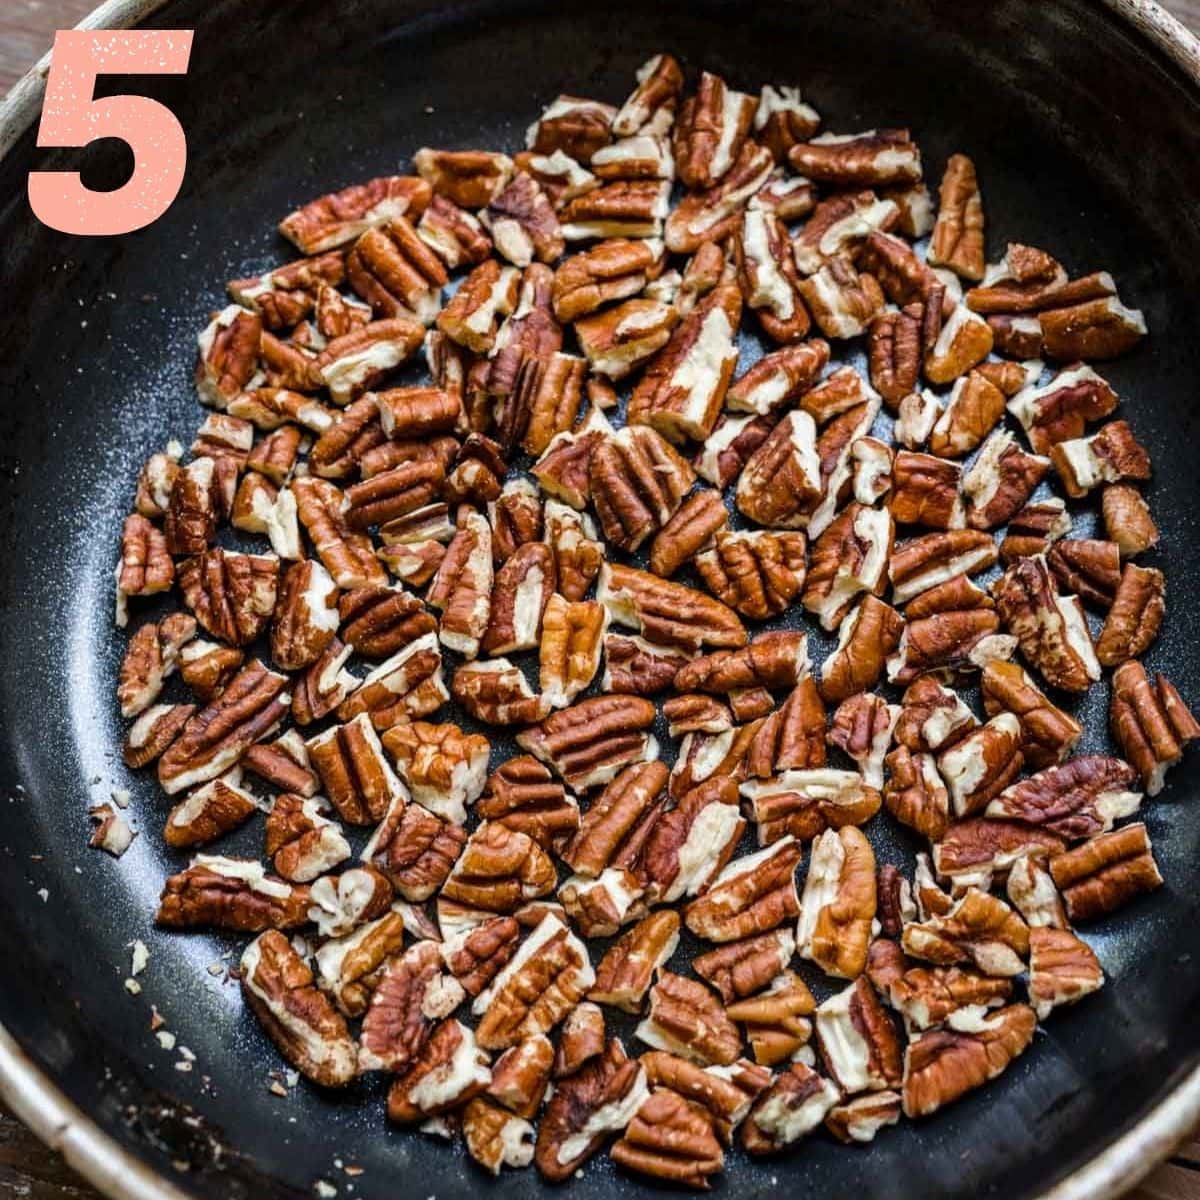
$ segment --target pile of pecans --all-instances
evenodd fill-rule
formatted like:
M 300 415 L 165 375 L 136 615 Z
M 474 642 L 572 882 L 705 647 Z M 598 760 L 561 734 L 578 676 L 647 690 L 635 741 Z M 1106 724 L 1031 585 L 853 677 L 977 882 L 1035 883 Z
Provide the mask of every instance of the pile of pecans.
M 377 178 L 305 204 L 278 227 L 305 257 L 227 287 L 233 301 L 200 333 L 196 385 L 209 414 L 185 461 L 178 446 L 145 462 L 117 567 L 118 624 L 135 600 L 177 591 L 181 606 L 133 632 L 119 676 L 127 765 L 150 767 L 173 803 L 163 834 L 170 847 L 193 852 L 265 812 L 264 862 L 201 852 L 164 885 L 157 923 L 253 933 L 239 965 L 245 1000 L 291 1065 L 325 1088 L 385 1071 L 391 1120 L 456 1139 L 489 1171 L 534 1162 L 548 1180 L 564 1180 L 604 1146 L 624 1169 L 703 1188 L 736 1138 L 754 1156 L 782 1151 L 822 1125 L 843 1142 L 869 1142 L 884 1125 L 928 1115 L 999 1074 L 1029 1045 L 1038 1021 L 1103 985 L 1101 963 L 1071 925 L 1104 916 L 1162 883 L 1138 810 L 1200 728 L 1170 682 L 1138 663 L 1164 619 L 1164 576 L 1136 561 L 1159 537 L 1138 485 L 1151 469 L 1109 383 L 1088 364 L 1134 348 L 1147 331 L 1104 272 L 1074 278 L 1047 252 L 1017 243 L 986 264 L 982 194 L 970 158 L 948 160 L 935 213 L 917 146 L 904 129 L 815 136 L 820 119 L 790 86 L 745 95 L 708 72 L 686 96 L 681 65 L 666 53 L 647 61 L 622 107 L 561 95 L 540 115 L 520 153 L 420 149 L 414 175 Z M 1072 753 L 1083 733 L 1069 702 L 1100 682 L 1107 667 L 1117 756 Z M 910 871 L 879 862 L 863 829 L 883 809 L 927 844 Z M 1098 498 L 1103 536 L 1068 537 L 1080 501 Z M 837 637 L 824 663 L 811 668 L 805 623 Z M 743 327 L 772 348 L 739 370 Z M 834 357 L 865 339 L 869 377 Z M 979 683 L 982 716 L 954 688 Z M 160 698 L 173 673 L 191 696 Z M 402 375 L 422 349 L 428 376 Z

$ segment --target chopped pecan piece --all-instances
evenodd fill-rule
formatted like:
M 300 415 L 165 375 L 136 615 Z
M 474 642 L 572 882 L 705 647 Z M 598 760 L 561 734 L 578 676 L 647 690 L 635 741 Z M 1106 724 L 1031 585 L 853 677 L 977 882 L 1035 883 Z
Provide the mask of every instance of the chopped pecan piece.
M 653 533 L 664 526 L 679 508 L 696 477 L 687 461 L 655 430 L 636 426 L 627 426 L 595 445 L 590 462 L 590 493 L 605 536 L 617 548 L 634 551 Z
M 471 1157 L 497 1177 L 504 1166 L 519 1168 L 528 1166 L 533 1161 L 534 1147 L 534 1128 L 528 1121 L 483 1097 L 477 1096 L 467 1102 L 462 1111 L 461 1124 L 465 1142 Z
M 963 736 L 937 756 L 938 772 L 946 783 L 955 818 L 963 818 L 981 811 L 1019 775 L 1023 763 L 1021 722 L 1011 712 L 1001 712 Z M 1019 814 L 996 811 L 988 807 L 989 814 L 1014 816 Z
M 1098 990 L 1104 984 L 1104 973 L 1093 950 L 1069 929 L 1043 928 L 1031 929 L 1030 940 L 1031 951 L 1029 985 L 1030 1000 L 1039 1020 L 1045 1020 L 1054 1008 L 1073 1003 Z
M 664 764 L 655 761 L 629 765 L 613 778 L 583 816 L 579 829 L 561 852 L 561 857 L 575 872 L 586 877 L 596 877 L 617 860 L 627 839 L 643 818 L 655 808 L 667 782 L 668 770 Z
M 885 587 L 887 564 L 891 554 L 894 531 L 892 516 L 887 509 L 876 509 L 851 502 L 832 522 L 811 546 L 811 563 L 801 601 L 805 609 L 817 615 L 823 628 L 830 631 L 837 627 L 848 612 L 855 598 L 862 593 L 881 595 Z
M 929 440 L 929 450 L 935 455 L 947 458 L 962 458 L 980 445 L 1004 415 L 1006 398 L 1003 392 L 976 369 L 956 380 L 945 407 L 932 428 Z
M 828 1112 L 825 1121 L 826 1128 L 843 1144 L 863 1144 L 871 1142 L 882 1128 L 898 1123 L 902 1112 L 902 1099 L 899 1092 L 887 1090 L 882 1092 L 870 1093 L 835 1104 Z
M 683 100 L 674 128 L 674 150 L 680 179 L 687 188 L 709 188 L 719 181 L 732 167 L 751 128 L 758 107 L 755 97 L 731 89 L 720 76 L 702 71 L 695 95 Z
M 1022 424 L 1033 448 L 1039 454 L 1046 455 L 1055 444 L 1083 437 L 1088 423 L 1099 420 L 1111 414 L 1117 406 L 1118 397 L 1109 384 L 1089 366 L 1079 365 L 1060 371 L 1047 385 L 1039 386 L 1035 382 L 1017 393 L 1008 404 L 1008 409 Z
M 687 556 L 695 565 L 705 583 L 717 598 L 745 617 L 763 619 L 781 614 L 802 590 L 806 573 L 806 540 L 803 532 L 761 530 L 733 532 L 717 531 L 713 549 Z M 716 493 L 699 493 L 712 496 Z
M 612 105 L 564 94 L 559 96 L 543 110 L 538 120 L 527 129 L 526 136 L 526 148 L 538 154 L 549 155 L 560 149 L 580 162 L 588 162 L 597 149 L 609 143 L 611 137 L 610 128 L 618 111 Z
M 563 237 L 569 242 L 592 239 L 629 238 L 658 238 L 662 235 L 663 221 L 669 210 L 670 181 L 665 180 L 637 179 L 633 180 L 612 180 L 575 197 L 562 206 L 559 215 Z
M 512 264 L 522 269 L 528 267 L 534 259 L 544 263 L 552 263 L 562 255 L 565 244 L 554 209 L 545 193 L 533 176 L 519 169 L 504 188 L 490 202 L 481 217 L 490 231 L 497 251 Z
M 536 1035 L 526 1039 L 504 1052 L 493 1064 L 492 1079 L 486 1094 L 509 1110 L 526 1119 L 535 1116 L 546 1091 L 554 1055 L 553 1045 L 545 1035 Z
M 1122 420 L 1108 423 L 1092 436 L 1059 442 L 1049 449 L 1050 458 L 1068 496 L 1079 499 L 1101 483 L 1115 483 L 1126 479 L 1145 480 L 1150 479 L 1151 469 L 1149 455 L 1134 436 L 1128 423 Z
M 443 196 L 464 208 L 477 209 L 486 206 L 503 188 L 513 172 L 512 160 L 505 154 L 474 150 L 454 151 L 422 148 L 413 157 L 413 164 L 421 178 L 429 184 L 435 196 Z
M 386 574 L 374 553 L 369 537 L 352 531 L 346 519 L 346 497 L 336 486 L 326 480 L 312 477 L 304 477 L 293 480 L 292 488 L 295 494 L 300 522 L 305 528 L 319 558 L 339 587 L 350 589 L 386 584 Z
M 200 402 L 221 411 L 241 392 L 263 382 L 259 367 L 260 345 L 263 333 L 262 317 L 235 304 L 226 307 L 213 315 L 209 323 L 197 337 L 198 354 L 195 372 L 196 386 Z
M 804 982 L 794 972 L 784 971 L 777 975 L 768 988 L 756 996 L 739 1000 L 727 1006 L 726 1015 L 743 1025 L 756 1062 L 766 1067 L 812 1055 L 807 1045 L 812 1035 L 811 1022 L 807 1019 L 815 1007 L 815 1001 Z
M 972 887 L 984 890 L 991 888 L 994 878 L 1002 878 L 1021 857 L 1033 855 L 1040 856 L 1061 852 L 1066 846 L 1065 840 L 1049 830 L 1021 822 L 980 817 L 954 822 L 933 849 L 933 860 L 939 876 L 949 879 L 956 895 Z
M 550 596 L 544 611 L 539 657 L 540 682 L 543 697 L 554 707 L 566 707 L 590 684 L 599 668 L 601 650 L 607 622 L 607 612 L 595 601 L 570 603 L 557 593 Z
M 1142 311 L 1128 308 L 1114 295 L 1044 311 L 1039 316 L 1043 340 L 1042 347 L 1045 356 L 1056 361 L 1099 360 L 1117 357 L 1134 348 L 1148 332 Z
M 1156 568 L 1143 568 L 1131 562 L 1126 562 L 1102 631 L 1096 643 L 1096 657 L 1102 666 L 1115 666 L 1141 655 L 1155 640 L 1165 614 L 1165 580 L 1162 572 Z
M 437 318 L 437 328 L 450 339 L 477 354 L 490 353 L 496 341 L 498 318 L 513 313 L 517 306 L 520 280 L 520 274 L 515 268 L 501 265 L 497 260 L 489 258 L 473 269 Z
M 703 1109 L 673 1090 L 660 1088 L 654 1090 L 639 1108 L 610 1152 L 613 1161 L 624 1167 L 655 1179 L 707 1189 L 709 1176 L 721 1170 L 724 1164 L 724 1154 L 715 1131 L 713 1118 Z
M 604 1016 L 600 1008 L 594 1003 L 586 1001 L 581 1003 L 568 1015 L 562 1026 L 551 1077 L 559 1080 L 575 1073 L 588 1062 L 601 1056 L 606 1048 Z
M 421 345 L 425 331 L 421 323 L 405 315 L 378 320 L 330 341 L 313 361 L 311 370 L 328 389 L 333 403 L 344 406 L 385 378 L 387 373 L 407 361 Z
M 506 658 L 481 662 L 465 663 L 456 670 L 451 685 L 451 694 L 471 715 L 487 724 L 500 725 L 527 724 L 541 720 L 549 712 L 550 704 L 544 697 L 531 690 L 523 672 Z
M 384 176 L 319 197 L 291 213 L 280 222 L 279 230 L 305 254 L 313 255 L 334 249 L 354 240 L 366 230 L 407 214 L 418 217 L 430 200 L 431 188 L 425 180 L 409 176 Z
M 480 1094 L 492 1080 L 486 1054 L 478 1048 L 475 1036 L 470 1029 L 453 1018 L 438 1024 L 416 1057 L 394 1081 L 388 1094 L 387 1113 L 390 1120 L 403 1124 L 412 1124 L 453 1109 Z
M 490 604 L 490 615 L 481 643 L 483 652 L 490 655 L 531 649 L 538 645 L 542 634 L 542 617 L 555 587 L 553 554 L 544 542 L 529 542 L 518 548 L 496 572 Z
M 779 1152 L 818 1127 L 841 1097 L 838 1087 L 802 1062 L 793 1062 L 757 1097 L 742 1126 L 742 1143 L 751 1155 L 764 1155 Z
M 605 564 L 600 571 L 597 596 L 615 623 L 635 629 L 653 642 L 697 650 L 705 646 L 743 646 L 747 640 L 746 631 L 733 611 L 720 602 L 681 584 L 621 564 Z
M 1031 1007 L 1016 1003 L 1001 1009 L 989 1018 L 968 1014 L 956 1023 L 952 1017 L 950 1026 L 923 1033 L 909 1043 L 905 1055 L 903 1098 L 905 1116 L 914 1117 L 927 1116 L 999 1075 L 1031 1042 L 1038 1018 Z
M 553 307 L 557 320 L 566 323 L 588 315 L 609 304 L 637 296 L 645 286 L 661 273 L 663 262 L 663 244 L 655 239 L 612 239 L 566 259 L 556 271 L 553 288 Z
M 294 886 L 268 875 L 259 862 L 199 854 L 187 869 L 166 878 L 155 917 L 156 924 L 169 928 L 207 927 L 243 932 L 296 928 L 308 922 L 309 890 L 306 886 Z
M 883 312 L 885 299 L 878 282 L 873 275 L 859 272 L 848 258 L 838 255 L 823 263 L 818 270 L 799 283 L 798 289 L 816 324 L 826 337 L 840 339 L 852 338 L 865 333 L 873 320 Z
M 698 474 L 710 483 L 723 488 L 736 478 L 754 452 L 768 436 L 772 427 L 771 421 L 765 417 L 748 415 L 743 417 L 721 416 L 713 431 L 693 460 Z
M 1073 718 L 1053 704 L 1037 687 L 1021 667 L 1013 663 L 996 661 L 986 664 L 981 679 L 984 707 L 990 717 L 1005 711 L 1014 714 L 1021 723 L 1022 740 L 1021 745 L 1026 762 L 1036 770 L 1060 762 L 1066 758 L 1082 734 L 1082 726 Z
M 477 805 L 477 812 L 487 820 L 502 824 L 526 834 L 544 848 L 556 845 L 579 829 L 579 808 L 560 783 L 556 782 L 548 769 L 531 756 L 518 756 L 507 761 L 489 777 L 484 794 Z
M 1063 764 L 1045 768 L 1029 778 L 1013 784 L 993 799 L 986 809 L 988 817 L 1015 819 L 1046 828 L 1070 840 L 1088 838 L 1110 830 L 1115 820 L 1131 815 L 1140 807 L 1143 793 L 1132 790 L 1138 779 L 1136 770 L 1121 759 L 1097 755 L 1085 755 L 1070 759 Z
M 623 1130 L 648 1097 L 645 1069 L 637 1062 L 628 1059 L 619 1039 L 611 1038 L 604 1055 L 557 1085 L 539 1125 L 535 1161 L 540 1173 L 551 1182 L 560 1182 L 568 1178 L 599 1149 L 608 1134 Z
M 780 929 L 762 935 L 726 945 L 696 957 L 693 961 L 695 971 L 718 991 L 726 1005 L 760 991 L 772 982 L 789 964 L 795 951 L 795 939 L 789 931 Z
M 897 523 L 922 525 L 929 528 L 945 530 L 960 528 L 966 523 L 960 489 L 962 470 L 960 464 L 932 455 L 900 449 L 893 460 L 893 487 L 888 500 L 889 510 Z
M 556 877 L 553 865 L 546 852 L 528 835 L 502 824 L 487 822 L 477 828 L 471 836 L 441 890 L 439 899 L 470 907 L 485 913 L 510 914 L 527 902 L 548 894 L 555 887 Z
M 283 1056 L 304 1076 L 325 1087 L 339 1087 L 350 1083 L 357 1071 L 357 1048 L 344 1020 L 326 996 L 315 988 L 311 971 L 283 934 L 273 929 L 263 933 L 246 948 L 240 960 L 243 997 Z
M 788 160 L 798 172 L 818 182 L 841 187 L 867 187 L 914 183 L 921 179 L 920 151 L 906 129 L 882 129 L 847 135 L 826 134 L 795 146 L 788 152 Z
M 963 574 L 970 575 L 993 566 L 997 560 L 995 544 L 991 536 L 982 531 L 955 529 L 912 538 L 895 548 L 890 558 L 889 575 L 893 588 L 893 599 L 898 604 L 905 604 L 914 597 Z
M 1156 545 L 1159 539 L 1158 531 L 1145 500 L 1133 485 L 1118 483 L 1106 486 L 1102 492 L 1102 512 L 1106 536 L 1117 544 L 1122 558 L 1133 557 Z
M 335 726 L 308 741 L 307 749 L 314 767 L 320 775 L 326 793 L 342 818 L 350 824 L 363 825 L 383 820 L 394 800 L 404 797 L 404 788 L 384 756 L 381 744 L 368 715 L 362 712 L 344 725 Z
M 173 848 L 184 848 L 205 844 L 238 827 L 253 815 L 258 806 L 253 796 L 239 786 L 241 772 L 236 768 L 226 776 L 211 781 L 196 789 L 173 807 L 168 815 L 163 831 L 164 841 Z
M 638 1011 L 657 974 L 674 952 L 678 942 L 679 915 L 671 910 L 661 910 L 644 918 L 624 934 L 605 954 L 596 969 L 596 980 L 588 994 L 591 1000 L 632 1012 Z
M 430 633 L 421 636 L 380 664 L 360 681 L 351 681 L 357 685 L 336 710 L 340 719 L 347 722 L 366 713 L 377 730 L 384 730 L 400 721 L 424 716 L 436 710 L 448 697 L 442 676 L 442 661 L 436 638 Z
M 926 675 L 920 677 L 908 687 L 903 698 L 901 716 L 895 731 L 896 741 L 914 751 L 937 751 L 950 744 L 978 724 L 973 713 L 956 693 L 942 686 L 933 676 Z
M 712 432 L 737 362 L 736 338 L 743 303 L 736 285 L 720 284 L 684 318 L 633 389 L 626 417 L 631 425 L 649 425 L 671 441 L 678 442 L 688 438 L 703 440 Z
M 392 727 L 383 735 L 382 744 L 396 763 L 398 772 L 410 790 L 412 798 L 439 816 L 459 824 L 466 821 L 466 808 L 481 794 L 485 782 L 490 745 L 486 738 L 478 734 L 467 734 L 454 724 L 434 725 L 419 721 L 411 723 L 402 722 Z
M 886 660 L 898 647 L 904 626 L 903 618 L 895 610 L 872 594 L 868 595 L 840 621 L 837 646 L 823 663 L 821 670 L 820 692 L 823 699 L 830 703 L 837 703 L 874 686 L 884 674 Z
M 488 626 L 494 577 L 490 526 L 482 515 L 472 510 L 461 512 L 459 526 L 426 596 L 426 603 L 442 611 L 439 638 L 444 645 L 469 657 L 476 655 Z
M 815 1032 L 825 1063 L 833 1080 L 846 1096 L 866 1091 L 877 1092 L 899 1087 L 902 1076 L 901 1048 L 894 1025 L 879 1000 L 874 989 L 865 977 L 860 976 L 849 986 L 822 1003 L 815 1011 Z
M 938 771 L 933 754 L 912 750 L 903 744 L 884 759 L 890 776 L 882 792 L 883 802 L 895 818 L 935 842 L 945 835 L 950 825 L 950 797 L 944 781 Z
M 944 967 L 968 961 L 988 976 L 1010 977 L 1022 973 L 1029 948 L 1029 931 L 1023 920 L 1006 904 L 994 896 L 971 886 L 946 914 L 906 925 L 902 937 L 902 948 L 908 954 Z
M 416 228 L 408 219 L 399 216 L 383 226 L 365 231 L 349 251 L 346 260 L 347 278 L 357 294 L 371 305 L 377 318 L 406 317 L 427 325 L 433 322 L 441 306 L 441 290 L 448 281 L 448 275 L 439 258 L 418 235 Z
M 855 978 L 865 967 L 871 927 L 876 908 L 875 871 L 874 855 L 864 835 L 853 825 L 827 830 L 814 842 L 800 910 L 796 941 L 798 954 L 817 963 L 828 974 L 844 978 Z
M 203 629 L 223 641 L 238 645 L 246 645 L 264 632 L 275 608 L 279 567 L 279 559 L 273 555 L 250 555 L 231 552 L 218 547 L 186 561 L 179 569 L 179 585 L 185 601 Z
M 733 1063 L 741 1051 L 741 1038 L 716 998 L 702 983 L 664 971 L 651 989 L 649 1014 L 637 1027 L 636 1036 L 654 1048 L 673 1053 L 703 1065 Z
M 668 578 L 687 561 L 698 561 L 705 556 L 697 554 L 712 544 L 714 536 L 722 537 L 729 518 L 720 493 L 713 489 L 700 489 L 690 496 L 656 535 L 650 551 L 650 567 L 655 574 Z
M 166 678 L 174 672 L 185 649 L 195 641 L 196 621 L 186 614 L 172 613 L 157 622 L 150 622 L 140 627 L 128 643 L 118 674 L 117 698 L 122 717 L 133 717 L 144 711 L 157 699 Z
M 406 900 L 416 903 L 425 902 L 442 887 L 466 841 L 465 830 L 436 816 L 419 805 L 406 803 L 403 796 L 397 796 L 363 850 L 361 857 L 382 872 Z
M 734 941 L 773 929 L 799 915 L 800 907 L 793 873 L 803 854 L 799 845 L 792 837 L 785 837 L 762 850 L 731 861 L 715 878 L 705 893 L 685 907 L 684 918 L 688 928 L 699 936 L 718 943 Z
M 1138 772 L 1147 794 L 1153 796 L 1161 791 L 1167 770 L 1179 760 L 1186 745 L 1200 736 L 1200 726 L 1172 684 L 1160 673 L 1151 681 L 1142 665 L 1134 660 L 1122 664 L 1114 673 L 1109 719 L 1113 734 L 1126 757 Z
M 755 311 L 766 334 L 778 343 L 798 342 L 808 332 L 810 320 L 799 294 L 800 283 L 783 223 L 776 215 L 761 207 L 744 212 L 733 240 L 739 285 L 746 305 Z
M 1161 886 L 1163 881 L 1154 859 L 1145 824 L 1137 823 L 1101 835 L 1072 850 L 1052 855 L 1049 861 L 1050 872 L 1063 897 L 1071 920 L 1088 920 L 1110 913 L 1137 896 Z
M 771 689 L 794 686 L 808 674 L 807 637 L 798 631 L 780 630 L 761 634 L 747 645 L 735 650 L 719 650 L 693 660 L 676 675 L 676 686 L 679 691 L 699 691 L 730 694 L 742 690 L 761 687 Z
M 967 500 L 967 523 L 972 529 L 989 530 L 1009 521 L 1025 504 L 1050 467 L 1050 459 L 1025 453 L 1008 430 L 998 430 L 989 436 L 976 460 L 967 470 L 962 479 L 962 488 Z
M 266 854 L 271 857 L 276 870 L 282 877 L 292 882 L 311 882 L 348 859 L 352 854 L 339 825 L 327 817 L 328 807 L 320 799 L 291 793 L 283 793 L 277 796 L 266 822 Z
M 678 61 L 672 54 L 659 54 L 646 61 L 636 72 L 637 85 L 612 119 L 611 130 L 616 137 L 627 137 L 640 131 L 662 111 L 673 111 L 676 100 L 683 88 L 683 73 Z
M 948 267 L 965 280 L 983 280 L 985 263 L 984 222 L 982 202 L 974 164 L 969 157 L 955 153 L 948 160 L 939 191 L 939 211 L 930 242 L 928 260 L 931 265 Z
M 288 683 L 287 677 L 270 671 L 259 661 L 255 659 L 235 676 L 215 700 L 189 718 L 179 735 L 158 761 L 157 774 L 160 785 L 170 795 L 220 776 L 236 764 L 248 747 L 265 737 L 278 726 L 290 703 L 290 697 L 284 690 Z
M 925 346 L 923 369 L 925 378 L 934 384 L 948 384 L 982 362 L 993 349 L 994 335 L 988 323 L 969 309 L 966 304 L 959 303 L 943 323 L 935 340 Z
M 829 358 L 829 345 L 820 338 L 792 345 L 763 356 L 729 387 L 726 397 L 727 407 L 731 410 L 766 416 L 785 408 L 812 387 Z
M 1020 913 L 1032 931 L 1040 928 L 1069 929 L 1065 906 L 1044 861 L 1030 856 L 1022 856 L 1012 866 L 1006 882 L 1007 899 Z
M 195 706 L 188 704 L 172 705 L 153 705 L 140 714 L 128 730 L 122 750 L 122 761 L 133 770 L 147 765 L 162 755 L 175 739 L 195 711 Z
M 735 496 L 738 509 L 750 519 L 767 526 L 794 528 L 808 524 L 809 515 L 820 499 L 822 490 L 821 466 L 817 450 L 816 428 L 811 416 L 802 410 L 793 410 L 784 417 L 748 458 L 739 476 Z
M 868 788 L 877 790 L 883 786 L 883 762 L 892 740 L 893 731 L 900 714 L 899 706 L 889 705 L 878 695 L 860 692 L 844 700 L 834 713 L 828 736 L 829 744 L 838 748 L 856 763 Z

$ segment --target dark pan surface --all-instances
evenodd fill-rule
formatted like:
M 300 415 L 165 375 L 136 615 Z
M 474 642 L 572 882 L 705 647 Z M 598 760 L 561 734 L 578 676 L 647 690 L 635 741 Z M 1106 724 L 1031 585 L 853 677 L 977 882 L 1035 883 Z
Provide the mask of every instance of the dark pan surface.
M 0 940 L 0 1018 L 77 1103 L 152 1162 L 190 1164 L 177 1180 L 200 1196 L 262 1200 L 305 1193 L 323 1176 L 345 1195 L 453 1198 L 483 1189 L 517 1197 L 543 1188 L 530 1171 L 489 1183 L 459 1152 L 386 1126 L 378 1081 L 329 1096 L 301 1084 L 285 1100 L 268 1093 L 268 1073 L 282 1065 L 229 984 L 207 970 L 237 943 L 214 936 L 161 936 L 150 922 L 162 876 L 175 865 L 158 837 L 167 804 L 147 779 L 129 778 L 115 753 L 121 734 L 111 697 L 121 645 L 110 627 L 115 539 L 139 463 L 171 435 L 187 442 L 200 419 L 190 378 L 196 332 L 222 300 L 222 282 L 280 261 L 273 223 L 297 203 L 353 180 L 402 168 L 419 145 L 518 147 L 526 124 L 560 89 L 620 102 L 640 61 L 664 48 L 746 85 L 798 82 L 832 131 L 908 124 L 921 144 L 931 181 L 955 149 L 974 156 L 984 185 L 990 258 L 1011 238 L 1047 246 L 1075 273 L 1111 269 L 1126 302 L 1144 309 L 1153 336 L 1142 350 L 1105 370 L 1156 463 L 1150 499 L 1166 543 L 1155 559 L 1169 577 L 1169 622 L 1148 664 L 1168 671 L 1185 696 L 1200 700 L 1200 647 L 1192 627 L 1197 609 L 1198 343 L 1193 316 L 1200 274 L 1200 102 L 1194 90 L 1097 4 L 920 2 L 818 4 L 460 5 L 435 10 L 391 0 L 331 4 L 186 0 L 168 5 L 150 24 L 198 29 L 188 81 L 150 81 L 146 93 L 167 98 L 189 133 L 189 174 L 179 201 L 153 228 L 119 240 L 70 240 L 35 226 L 23 197 L 28 167 L 66 165 L 69 156 L 35 153 L 27 136 L 0 166 L 0 477 L 0 536 L 7 562 L 0 574 Z M 1083 1163 L 1142 1115 L 1200 1058 L 1200 935 L 1194 879 L 1200 833 L 1196 770 L 1187 762 L 1145 815 L 1168 887 L 1113 919 L 1086 927 L 1111 981 L 1100 995 L 1056 1017 L 1003 1079 L 927 1122 L 886 1131 L 869 1150 L 847 1151 L 818 1135 L 786 1158 L 750 1169 L 739 1155 L 715 1187 L 751 1198 L 793 1185 L 812 1195 L 1031 1196 Z M 119 864 L 87 848 L 87 807 L 128 786 L 139 839 Z M 646 1191 L 597 1158 L 569 1188 L 579 1197 Z M 149 1032 L 151 1003 L 197 1060 L 185 1074 Z M 120 182 L 124 151 L 102 143 L 85 155 L 89 180 Z M 152 950 L 140 997 L 123 990 L 132 938 Z M 1107 697 L 1097 688 L 1086 714 L 1101 727 Z M 338 1162 L 366 1168 L 348 1178 Z

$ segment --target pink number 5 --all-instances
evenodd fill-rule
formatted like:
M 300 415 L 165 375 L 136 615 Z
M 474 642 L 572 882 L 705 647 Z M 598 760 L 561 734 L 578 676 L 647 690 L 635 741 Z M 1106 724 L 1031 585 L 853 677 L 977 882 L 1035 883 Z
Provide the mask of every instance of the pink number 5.
M 184 74 L 187 70 L 193 35 L 192 30 L 68 31 L 56 33 L 37 143 L 39 147 L 82 147 L 99 138 L 116 137 L 131 147 L 136 165 L 127 183 L 111 192 L 86 189 L 77 171 L 31 171 L 27 191 L 34 214 L 46 225 L 69 235 L 120 235 L 145 227 L 162 215 L 179 193 L 186 165 L 186 135 L 175 115 L 161 103 L 146 97 L 125 95 L 94 99 L 96 77 L 105 74 Z

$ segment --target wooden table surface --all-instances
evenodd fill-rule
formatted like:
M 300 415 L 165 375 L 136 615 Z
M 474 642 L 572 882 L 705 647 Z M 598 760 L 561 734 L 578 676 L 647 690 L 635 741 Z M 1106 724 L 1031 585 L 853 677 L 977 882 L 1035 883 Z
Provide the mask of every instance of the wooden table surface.
M 100 1196 L 0 1106 L 0 1200 L 101 1200 Z M 54 29 L 71 27 L 96 6 L 99 0 L 0 0 L 0 94 L 4 93 L 51 45 Z M 1200 1200 L 1200 1127 L 1192 1139 L 1166 1164 L 1157 1170 L 1126 1200 Z M 1164 0 L 1165 6 L 1193 29 L 1200 31 L 1200 0 Z

